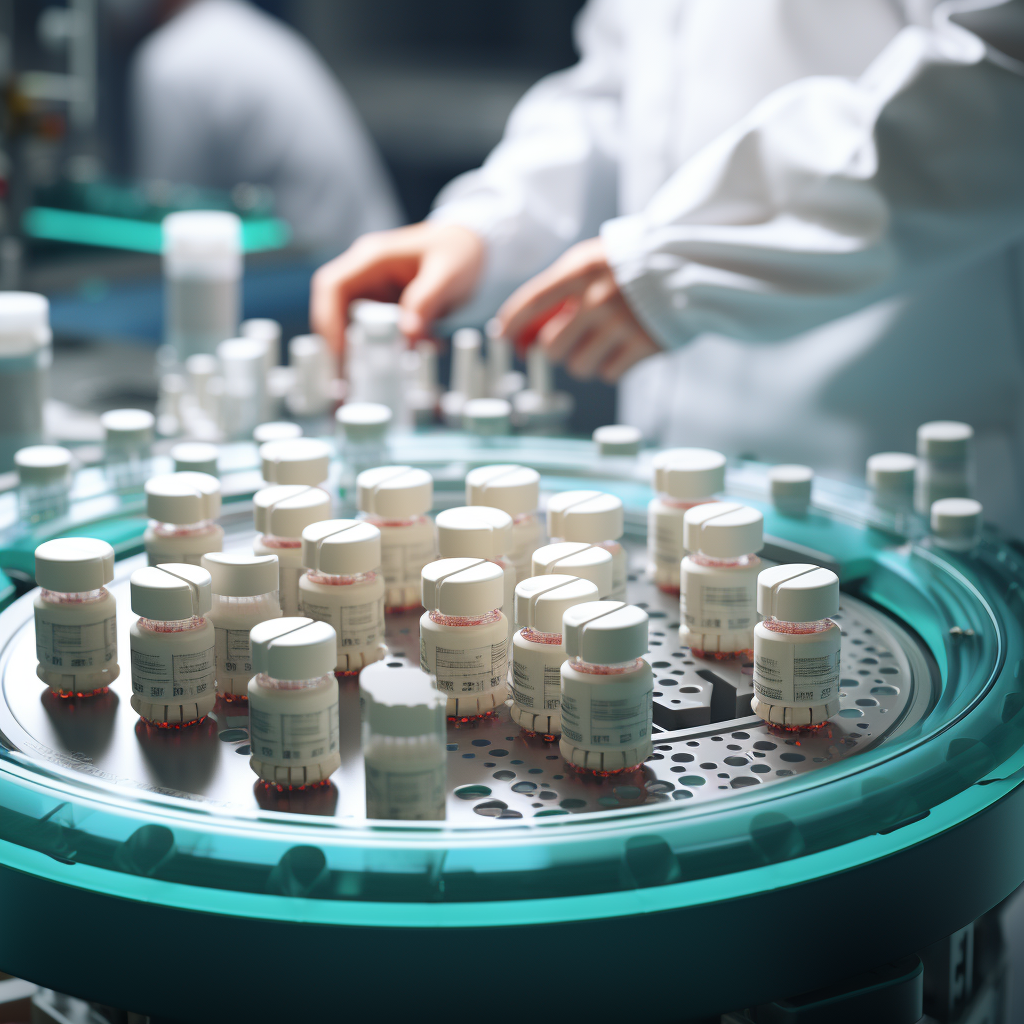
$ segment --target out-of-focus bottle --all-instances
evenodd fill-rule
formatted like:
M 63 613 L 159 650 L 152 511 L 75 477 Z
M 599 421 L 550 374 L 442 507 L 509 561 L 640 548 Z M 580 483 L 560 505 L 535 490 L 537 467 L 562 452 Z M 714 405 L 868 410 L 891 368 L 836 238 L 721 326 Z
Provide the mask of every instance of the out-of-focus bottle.
M 259 445 L 274 441 L 286 441 L 302 437 L 302 428 L 297 424 L 290 421 L 272 421 L 258 424 L 253 431 L 253 440 Z
M 105 467 L 108 480 L 114 489 L 124 490 L 141 487 L 149 475 L 152 443 L 156 418 L 146 410 L 132 409 L 120 409 L 104 412 L 99 419 L 105 434 Z
M 330 471 L 331 447 L 325 442 L 312 438 L 298 438 L 288 440 L 267 442 L 261 445 L 259 451 L 263 478 L 269 484 L 321 486 L 327 481 Z
M 463 429 L 472 435 L 483 439 L 509 435 L 511 431 L 512 406 L 507 400 L 495 398 L 483 398 L 468 400 L 463 407 Z
M 487 506 L 499 509 L 512 517 L 512 544 L 509 557 L 515 569 L 517 583 L 531 575 L 531 560 L 534 551 L 544 543 L 544 528 L 541 516 L 537 510 L 539 502 L 539 475 L 535 469 L 509 464 L 477 467 L 466 474 L 466 505 L 471 506 Z
M 221 419 L 225 435 L 235 439 L 248 438 L 264 417 L 267 406 L 267 343 L 260 338 L 233 338 L 221 342 L 216 348 L 224 384 Z
M 171 447 L 170 455 L 174 462 L 175 472 L 196 472 L 216 476 L 218 472 L 218 450 L 215 445 L 205 442 L 182 442 Z
M 349 306 L 350 319 L 348 357 L 349 400 L 355 402 L 370 402 L 384 405 L 391 410 L 394 424 L 402 428 L 408 427 L 402 377 L 398 371 L 407 345 L 406 340 L 399 327 L 400 308 L 398 304 L 359 300 Z
M 619 540 L 624 531 L 624 513 L 622 501 L 613 495 L 597 491 L 564 491 L 553 496 L 549 502 L 547 511 L 548 533 L 552 542 L 582 542 L 604 548 L 612 556 L 612 587 L 606 599 L 625 601 L 628 568 L 626 552 Z
M 66 515 L 69 507 L 72 456 L 70 451 L 62 447 L 47 445 L 33 445 L 16 452 L 14 458 L 19 478 L 18 500 L 20 517 L 25 522 L 33 524 Z
M 23 447 L 39 444 L 43 438 L 43 405 L 48 393 L 49 368 L 52 362 L 52 334 L 50 329 L 48 299 L 32 292 L 0 292 L 0 473 L 12 469 L 14 453 Z
M 333 357 L 325 340 L 317 334 L 292 337 L 288 347 L 290 368 L 292 372 L 292 384 L 284 402 L 289 413 L 294 416 L 307 419 L 323 416 L 329 413 L 332 401 L 334 382 L 337 375 Z
M 208 552 L 221 550 L 225 531 L 216 521 L 220 513 L 221 503 L 220 485 L 217 478 L 204 473 L 182 472 L 153 476 L 145 485 L 147 514 L 152 520 L 142 535 L 150 566 L 155 566 L 165 562 L 201 564 L 202 556 Z
M 347 499 L 351 502 L 356 478 L 364 471 L 387 465 L 390 461 L 388 450 L 387 437 L 392 419 L 391 410 L 386 406 L 376 403 L 346 403 L 339 408 L 335 415 L 340 453 L 342 461 L 342 488 Z
M 612 553 L 603 546 L 579 542 L 561 542 L 543 546 L 534 552 L 531 562 L 533 576 L 552 574 L 570 575 L 589 580 L 597 586 L 600 599 L 605 601 L 611 593 L 614 579 Z
M 915 480 L 915 509 L 921 516 L 928 516 L 933 502 L 946 498 L 969 496 L 974 482 L 972 451 L 974 431 L 970 425 L 953 421 L 933 421 L 921 425 L 917 431 L 917 453 L 919 458 Z
M 482 342 L 482 333 L 474 328 L 462 328 L 454 332 L 451 345 L 452 357 L 449 390 L 441 396 L 440 404 L 443 418 L 446 424 L 453 429 L 461 429 L 463 412 L 466 402 L 484 396 L 485 378 L 481 354 Z
M 892 513 L 899 518 L 907 516 L 913 510 L 914 480 L 917 464 L 916 457 L 908 453 L 892 452 L 875 453 L 867 459 L 866 474 L 868 484 L 871 489 L 874 504 L 879 508 Z
M 948 550 L 967 552 L 976 547 L 981 538 L 983 508 L 979 501 L 969 498 L 943 498 L 932 503 L 930 514 L 930 524 L 933 543 Z
M 638 428 L 628 425 L 611 424 L 599 427 L 593 431 L 592 439 L 597 446 L 599 454 L 602 458 L 615 459 L 626 459 L 633 460 L 639 453 L 643 433 Z
M 784 464 L 771 467 L 768 474 L 772 502 L 777 511 L 784 515 L 797 518 L 806 517 L 810 505 L 813 477 L 813 471 L 810 467 L 796 464 Z
M 513 396 L 514 424 L 526 434 L 549 436 L 564 434 L 575 407 L 575 401 L 570 393 L 555 391 L 553 370 L 542 344 L 534 343 L 528 348 L 526 357 L 528 387 Z

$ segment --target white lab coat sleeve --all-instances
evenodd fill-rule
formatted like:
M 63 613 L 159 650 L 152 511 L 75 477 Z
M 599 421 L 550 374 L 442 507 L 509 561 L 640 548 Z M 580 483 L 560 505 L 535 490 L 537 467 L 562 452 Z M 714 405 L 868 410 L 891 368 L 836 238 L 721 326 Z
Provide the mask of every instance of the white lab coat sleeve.
M 465 321 L 489 315 L 515 287 L 548 265 L 574 242 L 596 235 L 602 222 L 616 213 L 617 172 L 622 50 L 621 7 L 613 0 L 591 0 L 579 16 L 574 30 L 581 60 L 569 69 L 545 77 L 524 94 L 511 113 L 502 139 L 480 168 L 454 179 L 440 192 L 430 219 L 470 227 L 484 238 L 487 248 L 486 268 L 473 302 L 459 314 Z
M 665 347 L 676 347 L 705 331 L 749 341 L 785 339 L 863 307 L 876 299 L 935 281 L 1024 234 L 1024 66 L 987 47 L 979 37 L 943 18 L 941 7 L 933 23 L 903 28 L 857 80 L 823 76 L 801 79 L 767 96 L 751 113 L 695 155 L 664 184 L 641 212 L 608 220 L 600 230 L 613 271 L 632 308 L 653 337 Z

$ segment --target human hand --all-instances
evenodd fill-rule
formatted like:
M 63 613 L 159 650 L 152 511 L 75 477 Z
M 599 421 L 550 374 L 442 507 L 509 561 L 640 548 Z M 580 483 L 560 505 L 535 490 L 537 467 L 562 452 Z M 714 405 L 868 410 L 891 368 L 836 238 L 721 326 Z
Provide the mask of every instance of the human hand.
M 310 319 L 312 330 L 324 337 L 337 354 L 344 350 L 349 302 L 361 298 L 401 304 L 399 327 L 412 341 L 427 336 L 433 321 L 469 299 L 477 283 L 484 263 L 484 243 L 476 233 L 460 225 L 427 222 L 361 236 L 342 254 L 318 269 L 311 280 Z
M 523 348 L 535 339 L 544 346 L 552 362 L 564 362 L 571 375 L 584 379 L 599 376 L 608 383 L 613 383 L 636 362 L 661 350 L 639 323 L 622 294 L 607 261 L 601 239 L 594 238 L 576 244 L 544 271 L 517 289 L 502 306 L 497 317 L 504 335 Z

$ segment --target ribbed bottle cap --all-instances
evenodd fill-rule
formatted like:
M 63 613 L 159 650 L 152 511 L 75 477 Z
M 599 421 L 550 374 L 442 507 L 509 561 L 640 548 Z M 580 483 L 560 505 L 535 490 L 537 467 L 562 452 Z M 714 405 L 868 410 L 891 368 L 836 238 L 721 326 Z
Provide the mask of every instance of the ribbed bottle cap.
M 875 453 L 867 459 L 866 466 L 867 481 L 872 490 L 881 495 L 905 497 L 908 501 L 912 498 L 917 459 L 913 454 L 896 452 Z
M 0 335 L 26 335 L 49 329 L 49 306 L 47 298 L 41 294 L 17 291 L 1 291 L 0 296 Z
M 132 611 L 139 616 L 156 621 L 176 621 L 207 614 L 212 605 L 212 581 L 210 573 L 200 566 L 182 563 L 163 563 L 159 566 L 139 568 L 131 576 L 130 583 Z
M 565 611 L 577 604 L 599 601 L 598 587 L 590 581 L 562 574 L 552 574 L 528 578 L 520 582 L 515 588 L 515 624 L 517 629 L 529 628 L 548 633 L 560 633 L 562 628 L 562 618 Z
M 813 471 L 810 467 L 796 464 L 780 464 L 770 468 L 768 474 L 771 496 L 774 502 L 780 500 L 792 504 L 799 503 L 806 504 L 810 502 L 813 477 Z
M 710 502 L 687 509 L 684 518 L 684 546 L 689 551 L 702 553 L 712 558 L 734 558 L 755 553 L 763 547 L 763 517 L 760 512 L 752 508 L 729 502 Z
M 466 557 L 496 559 L 505 555 L 512 549 L 512 520 L 509 514 L 499 509 L 486 506 L 462 506 L 440 511 L 436 518 L 439 554 L 441 558 Z
M 536 470 L 512 464 L 482 466 L 474 469 L 466 475 L 466 504 L 472 506 L 487 506 L 500 509 L 512 516 L 522 515 L 536 511 L 539 503 L 539 485 L 540 477 Z
M 33 445 L 18 450 L 13 457 L 21 484 L 48 485 L 56 484 L 69 479 L 72 455 L 68 449 L 53 445 Z
M 118 409 L 105 412 L 100 417 L 100 422 L 105 432 L 106 444 L 110 447 L 133 447 L 147 444 L 152 441 L 155 422 L 153 414 L 145 410 L 135 409 Z
M 502 398 L 477 398 L 466 401 L 462 411 L 462 426 L 467 432 L 480 436 L 494 436 L 510 434 L 511 428 L 512 405 Z
M 147 515 L 158 522 L 184 525 L 217 518 L 221 509 L 220 485 L 217 478 L 205 473 L 186 472 L 156 475 L 145 482 Z
M 970 425 L 954 421 L 930 421 L 919 426 L 917 432 L 917 453 L 921 458 L 964 459 L 968 458 L 969 448 L 974 432 Z
M 174 461 L 176 472 L 197 472 L 215 476 L 217 472 L 218 449 L 214 445 L 203 442 L 181 442 L 172 447 L 170 453 L 171 457 Z
M 624 514 L 622 501 L 613 495 L 598 491 L 578 490 L 562 492 L 553 496 L 548 504 L 547 513 L 548 535 L 568 541 L 598 543 L 619 538 L 624 530 Z
M 714 450 L 698 448 L 676 448 L 661 452 L 654 458 L 654 490 L 683 501 L 705 498 L 724 490 L 726 457 Z
M 312 524 L 302 531 L 302 561 L 306 568 L 330 575 L 349 576 L 373 571 L 381 566 L 381 536 L 378 528 L 367 522 L 348 519 L 329 519 Z
M 563 641 L 568 658 L 580 657 L 585 662 L 602 665 L 624 663 L 641 657 L 648 652 L 648 614 L 640 608 L 615 601 L 598 601 L 576 605 L 567 610 L 563 617 Z
M 421 576 L 422 605 L 428 610 L 436 610 L 445 615 L 460 616 L 479 616 L 501 607 L 504 596 L 504 570 L 495 563 L 474 558 L 442 558 L 424 566 Z
M 253 440 L 260 445 L 271 442 L 292 440 L 302 437 L 302 429 L 298 424 L 288 421 L 273 421 L 260 424 L 253 430 Z
M 268 442 L 260 446 L 259 453 L 261 460 L 263 477 L 268 483 L 285 484 L 303 484 L 316 487 L 328 478 L 332 450 L 325 442 L 311 438 L 296 438 L 288 440 Z
M 813 622 L 835 615 L 839 609 L 839 581 L 835 572 L 810 564 L 786 564 L 772 567 L 759 573 L 757 583 L 757 610 L 764 617 L 772 616 L 783 621 L 792 622 Z
M 406 518 L 424 514 L 431 508 L 433 500 L 433 479 L 425 470 L 404 466 L 385 466 L 364 471 L 357 476 L 357 503 L 360 511 L 385 518 Z
M 400 335 L 399 325 L 400 315 L 400 306 L 395 303 L 385 303 L 372 300 L 363 299 L 353 301 L 349 306 L 349 314 L 353 322 L 361 327 L 366 340 L 373 342 L 380 341 L 388 341 Z
M 630 456 L 638 454 L 642 440 L 642 433 L 638 428 L 627 425 L 607 425 L 594 429 L 592 439 L 598 446 L 600 454 L 604 456 Z
M 201 564 L 211 575 L 213 593 L 221 596 L 234 597 L 253 597 L 279 590 L 279 560 L 275 554 L 259 555 L 243 552 L 211 552 L 202 555 Z
M 369 402 L 346 403 L 337 409 L 335 416 L 338 427 L 349 441 L 361 443 L 383 440 L 392 421 L 392 411 L 387 405 Z
M 959 497 L 939 499 L 932 503 L 930 510 L 930 523 L 932 532 L 940 544 L 957 549 L 966 549 L 975 545 L 980 537 L 982 525 L 983 508 L 981 503 L 974 499 Z
M 371 734 L 396 737 L 419 736 L 433 733 L 444 734 L 447 696 L 436 688 L 430 675 L 415 666 L 392 666 L 382 660 L 364 667 L 359 675 L 360 697 L 363 719 L 367 724 Z
M 287 538 L 299 538 L 306 527 L 330 517 L 331 511 L 330 496 L 322 488 L 297 485 L 281 485 L 260 489 L 253 498 L 254 524 L 258 533 Z
M 564 542 L 542 546 L 536 550 L 532 557 L 532 572 L 534 576 L 555 573 L 576 576 L 594 582 L 602 598 L 608 595 L 612 588 L 612 556 L 606 549 L 579 542 Z
M 37 585 L 46 590 L 62 593 L 80 593 L 97 590 L 113 580 L 115 555 L 112 545 L 104 541 L 82 537 L 69 537 L 51 540 L 40 544 L 35 551 L 35 577 Z
M 333 672 L 337 659 L 337 641 L 335 629 L 327 623 L 304 617 L 284 617 L 265 621 L 254 626 L 250 632 L 253 672 L 284 681 L 294 681 L 316 679 Z

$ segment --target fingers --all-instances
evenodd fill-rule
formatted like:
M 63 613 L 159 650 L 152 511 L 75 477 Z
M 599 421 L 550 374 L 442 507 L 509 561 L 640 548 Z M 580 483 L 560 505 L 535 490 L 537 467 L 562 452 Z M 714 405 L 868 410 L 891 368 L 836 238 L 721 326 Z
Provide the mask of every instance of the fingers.
M 584 340 L 595 331 L 600 331 L 622 320 L 617 288 L 613 279 L 606 273 L 588 284 L 578 302 L 565 311 L 573 315 L 553 317 L 541 330 L 539 337 L 546 348 L 550 359 L 557 363 L 566 360 Z
M 625 324 L 618 320 L 612 320 L 591 331 L 576 347 L 571 353 L 565 363 L 566 368 L 573 376 L 584 380 L 593 378 L 612 353 L 618 350 L 628 337 L 628 331 Z
M 427 336 L 434 321 L 468 299 L 474 288 L 483 264 L 483 245 L 474 235 L 475 242 L 454 236 L 447 244 L 428 248 L 415 275 L 402 292 L 399 301 L 402 308 L 400 326 L 404 334 L 414 341 Z
M 600 378 L 609 384 L 615 384 L 625 372 L 638 362 L 661 351 L 661 349 L 644 334 L 632 333 L 625 342 L 608 356 L 600 369 Z

